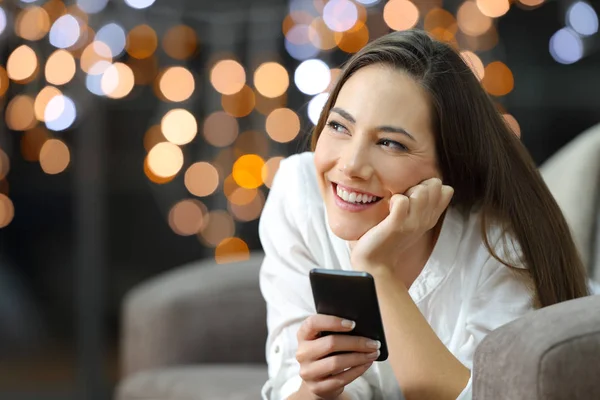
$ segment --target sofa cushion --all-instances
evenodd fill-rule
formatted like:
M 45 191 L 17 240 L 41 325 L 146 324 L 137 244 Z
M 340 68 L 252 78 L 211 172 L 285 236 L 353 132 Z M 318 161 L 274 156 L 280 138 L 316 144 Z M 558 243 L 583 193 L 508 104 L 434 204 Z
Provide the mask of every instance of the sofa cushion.
M 259 399 L 262 386 L 267 381 L 267 369 L 265 365 L 227 365 L 211 364 L 210 366 L 195 365 L 195 366 L 166 368 L 139 372 L 122 381 L 116 391 L 115 400 L 240 400 Z

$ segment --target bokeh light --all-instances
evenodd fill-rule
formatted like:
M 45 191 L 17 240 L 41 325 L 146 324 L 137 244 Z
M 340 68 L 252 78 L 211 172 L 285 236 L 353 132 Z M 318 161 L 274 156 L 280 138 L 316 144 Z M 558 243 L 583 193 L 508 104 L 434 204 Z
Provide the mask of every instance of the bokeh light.
M 49 37 L 50 43 L 57 48 L 68 48 L 76 44 L 79 39 L 82 32 L 82 24 L 77 18 L 70 14 L 66 14 L 58 18 L 53 24 L 50 30 Z
M 323 109 L 329 97 L 329 93 L 325 92 L 326 93 L 321 93 L 315 96 L 309 101 L 308 108 L 308 116 L 311 122 L 316 125 Z
M 217 92 L 226 95 L 232 95 L 240 91 L 244 86 L 246 82 L 246 74 L 242 65 L 234 60 L 227 59 L 217 62 L 211 70 L 210 77 L 211 83 Z
M 2 35 L 2 34 L 6 28 L 7 24 L 7 18 L 6 13 L 2 7 L 0 7 L 0 35 Z
M 484 78 L 485 72 L 484 65 L 482 61 L 475 53 L 471 51 L 466 50 L 459 53 L 465 62 L 471 69 L 476 77 L 480 80 Z
M 127 35 L 126 48 L 127 53 L 132 57 L 136 59 L 144 59 L 149 57 L 155 53 L 158 45 L 158 40 L 157 35 L 153 28 L 146 24 L 142 24 L 131 29 Z
M 100 42 L 105 44 L 109 47 L 111 56 L 115 58 L 121 55 L 125 49 L 127 38 L 126 34 L 124 30 L 121 26 L 116 23 L 109 23 L 100 28 L 96 34 L 94 46 L 97 46 L 99 41 Z
M 245 84 L 244 87 L 238 92 L 232 95 L 221 95 L 221 103 L 223 110 L 232 116 L 240 118 L 249 115 L 255 107 L 255 98 L 254 91 Z
M 232 175 L 236 183 L 241 187 L 249 189 L 257 188 L 263 184 L 262 175 L 262 169 L 264 165 L 264 160 L 259 156 L 255 154 L 246 154 L 237 159 L 233 166 Z
M 155 145 L 159 143 L 168 141 L 164 136 L 161 129 L 160 125 L 152 125 L 146 132 L 144 135 L 143 142 L 146 152 L 149 152 Z
M 208 196 L 214 193 L 218 187 L 219 181 L 219 177 L 218 170 L 211 164 L 207 162 L 196 162 L 188 168 L 184 176 L 184 184 L 188 191 L 195 196 L 202 197 Z
M 541 5 L 546 0 L 519 0 L 520 3 L 528 7 L 535 7 Z
M 215 250 L 215 260 L 217 264 L 223 264 L 248 260 L 250 257 L 250 252 L 247 244 L 242 239 L 234 237 L 223 239 L 217 246 Z
M 0 180 L 4 180 L 10 171 L 10 160 L 7 154 L 0 147 Z
M 571 64 L 580 60 L 583 56 L 583 44 L 581 39 L 574 31 L 569 28 L 562 28 L 551 37 L 549 45 L 549 50 L 552 57 L 558 62 L 562 64 Z
M 267 160 L 264 165 L 261 172 L 261 176 L 266 187 L 270 188 L 276 173 L 278 171 L 280 163 L 285 157 L 280 156 L 276 156 Z
M 249 130 L 240 134 L 233 146 L 234 158 L 235 160 L 242 156 L 249 154 L 257 155 L 264 159 L 268 157 L 271 151 L 269 151 L 271 143 L 267 134 L 261 131 Z
M 92 42 L 86 46 L 81 55 L 80 62 L 80 68 L 86 73 L 94 75 L 101 75 L 111 65 L 112 61 L 111 50 L 104 42 Z M 100 69 L 99 65 L 105 67 L 104 69 Z M 92 66 L 95 69 L 92 71 Z M 100 62 L 104 63 L 99 64 Z
M 425 15 L 424 22 L 424 29 L 429 32 L 435 37 L 439 39 L 448 41 L 446 36 L 454 37 L 458 30 L 458 25 L 454 16 L 447 10 L 440 8 L 433 8 Z
M 483 14 L 489 17 L 496 18 L 500 17 L 504 15 L 509 11 L 510 5 L 509 0 L 476 0 L 476 4 L 482 13 Z
M 586 36 L 597 34 L 599 25 L 598 16 L 590 4 L 582 1 L 578 1 L 570 6 L 567 12 L 567 18 L 566 18 L 568 26 L 581 35 Z
M 53 23 L 60 17 L 67 13 L 67 9 L 65 5 L 62 0 L 47 0 L 42 6 L 46 11 L 50 17 L 50 21 Z
M 143 168 L 144 173 L 148 179 L 152 182 L 156 184 L 160 184 L 160 185 L 168 183 L 174 180 L 176 174 L 171 176 L 166 177 L 162 177 L 155 174 L 150 168 L 149 163 L 148 157 L 147 155 L 144 159 Z
M 499 40 L 497 29 L 493 23 L 489 30 L 479 36 L 461 35 L 461 48 L 465 50 L 478 51 L 487 51 L 492 49 L 498 44 Z
M 101 90 L 108 98 L 119 99 L 125 97 L 131 92 L 134 86 L 134 78 L 132 70 L 125 63 L 114 63 L 107 68 L 104 72 L 101 79 Z
M 45 117 L 45 111 L 48 104 L 54 97 L 62 95 L 62 92 L 58 89 L 52 86 L 47 86 L 41 90 L 36 97 L 34 104 L 34 113 L 36 119 L 43 122 Z
M 71 81 L 75 75 L 76 71 L 76 65 L 75 60 L 71 53 L 63 49 L 59 49 L 52 53 L 48 59 L 45 68 L 45 76 L 48 83 L 55 85 L 63 85 Z
M 7 61 L 6 67 L 9 78 L 19 83 L 25 83 L 34 77 L 38 69 L 38 60 L 35 52 L 28 45 L 21 45 L 14 50 L 10 55 Z
M 497 96 L 502 96 L 511 92 L 514 87 L 514 78 L 511 70 L 503 63 L 499 61 L 489 63 L 485 68 L 484 76 L 481 82 L 486 91 L 492 95 Z
M 190 98 L 195 89 L 195 82 L 192 73 L 184 67 L 178 66 L 168 68 L 160 75 L 159 86 L 162 95 L 168 100 L 172 102 L 181 102 Z
M 296 138 L 300 130 L 300 120 L 297 114 L 293 110 L 286 108 L 280 108 L 271 112 L 266 119 L 266 130 L 269 136 L 276 142 L 285 143 L 290 141 Z
M 15 23 L 15 32 L 17 36 L 30 41 L 36 41 L 41 39 L 50 31 L 50 19 L 48 13 L 42 7 L 36 6 L 32 6 L 24 9 L 17 16 Z
M 286 33 L 285 38 L 284 45 L 289 55 L 298 60 L 305 60 L 316 56 L 319 52 L 321 45 L 317 43 L 315 46 L 314 42 L 318 39 L 318 34 L 311 25 L 299 24 L 295 25 Z
M 357 29 L 353 28 L 345 32 L 341 33 L 335 32 L 335 39 L 336 43 L 341 50 L 347 53 L 351 54 L 357 52 L 368 43 L 369 39 L 369 30 L 365 24 L 360 24 Z
M 203 126 L 203 135 L 206 141 L 210 144 L 217 147 L 223 147 L 231 145 L 236 139 L 239 133 L 239 125 L 237 119 L 222 111 L 218 111 L 209 115 L 205 120 Z
M 384 5 L 383 17 L 386 24 L 392 29 L 397 31 L 401 31 L 413 28 L 417 23 L 419 19 L 419 11 L 415 4 L 407 0 L 390 0 Z
M 30 129 L 35 126 L 36 122 L 34 110 L 34 102 L 33 98 L 27 95 L 17 95 L 7 104 L 5 115 L 7 125 L 9 129 L 19 131 Z
M 40 151 L 39 160 L 42 170 L 47 174 L 53 175 L 61 173 L 66 170 L 70 162 L 70 152 L 66 144 L 60 140 L 56 139 L 49 139 L 44 142 Z
M 278 97 L 284 94 L 287 90 L 289 86 L 289 76 L 287 71 L 281 64 L 274 62 L 267 62 L 260 65 L 256 70 L 254 74 L 254 85 L 257 91 L 264 96 L 270 98 Z
M 336 44 L 334 32 L 326 25 L 322 17 L 317 17 L 309 21 L 309 27 L 308 31 L 309 39 L 313 46 L 321 50 L 329 50 L 335 48 L 337 44 Z
M 207 208 L 199 201 L 195 199 L 186 199 L 178 202 L 169 210 L 168 221 L 169 225 L 176 234 L 183 236 L 189 236 L 197 234 L 206 224 Z
M 4 96 L 4 95 L 7 91 L 10 85 L 10 81 L 7 72 L 4 68 L 4 67 L 0 66 L 0 97 Z
M 282 96 L 271 98 L 266 97 L 259 93 L 260 92 L 255 91 L 255 110 L 263 115 L 267 115 L 275 109 L 285 107 L 287 104 L 287 94 L 283 94 Z
M 474 1 L 465 1 L 459 8 L 457 14 L 457 22 L 461 31 L 470 36 L 478 36 L 483 34 L 491 28 L 492 24 L 492 19 L 488 16 L 483 14 L 477 5 Z
M 46 107 L 44 113 L 44 120 L 47 128 L 54 131 L 60 131 L 68 129 L 74 122 L 77 114 L 75 105 L 73 101 L 70 97 L 63 95 L 59 95 L 51 98 Z
M 49 135 L 45 127 L 39 126 L 39 125 L 29 130 L 25 131 L 21 138 L 20 146 L 22 155 L 25 160 L 30 162 L 39 161 L 40 153 L 41 149 L 45 142 L 49 139 Z
M 0 228 L 3 228 L 9 225 L 12 221 L 14 217 L 14 206 L 12 200 L 4 194 L 0 192 Z
M 510 114 L 503 114 L 503 116 L 507 124 L 517 137 L 521 137 L 521 131 L 520 126 L 515 118 L 515 117 Z
M 86 77 L 86 88 L 92 93 L 98 96 L 103 96 L 106 94 L 102 88 L 102 81 L 104 72 L 113 65 L 107 61 L 99 61 L 90 68 L 87 76 Z
M 195 31 L 188 26 L 182 25 L 177 25 L 168 30 L 163 37 L 162 42 L 162 46 L 165 52 L 172 58 L 179 60 L 184 60 L 190 58 L 196 51 L 198 45 L 197 37 Z
M 207 218 L 207 223 L 200 232 L 199 238 L 203 244 L 209 247 L 215 247 L 225 239 L 231 237 L 235 234 L 235 224 L 231 215 L 223 210 L 215 210 L 208 213 Z
M 356 0 L 357 2 L 367 6 L 375 5 L 375 4 L 379 3 L 380 0 Z
M 323 10 L 323 18 L 327 26 L 334 32 L 343 32 L 348 30 L 354 26 L 358 18 L 358 11 L 356 5 L 349 0 L 330 0 L 325 6 Z
M 230 201 L 228 204 L 228 208 L 231 213 L 236 220 L 243 222 L 247 222 L 255 220 L 259 218 L 265 203 L 265 199 L 264 195 L 261 190 L 256 190 L 255 194 L 249 202 L 245 204 L 236 203 Z M 236 189 L 232 197 L 235 198 L 237 192 L 242 191 L 248 189 L 239 188 L 241 189 Z
M 191 142 L 195 137 L 198 129 L 195 117 L 188 111 L 184 109 L 174 109 L 167 112 L 161 121 L 161 129 L 166 139 L 170 142 L 177 145 L 184 145 Z
M 326 63 L 318 59 L 313 59 L 302 62 L 296 69 L 294 75 L 294 81 L 299 90 L 304 93 L 310 95 L 314 95 L 324 91 L 329 85 L 331 77 L 329 68 Z
M 180 147 L 170 142 L 163 142 L 157 144 L 148 152 L 147 159 L 148 166 L 151 172 L 157 176 L 163 178 L 167 178 L 175 176 L 181 169 L 183 165 L 184 159 L 183 153 Z
M 151 6 L 155 1 L 156 0 L 125 0 L 125 3 L 131 7 L 135 9 L 143 9 Z
M 149 56 L 151 57 L 141 59 L 137 59 L 132 57 L 125 63 L 130 67 L 134 74 L 135 85 L 147 85 L 153 83 L 158 75 L 158 61 L 156 55 Z
M 80 9 L 86 13 L 91 14 L 95 14 L 100 12 L 105 9 L 105 8 L 109 0 L 77 0 L 77 5 Z

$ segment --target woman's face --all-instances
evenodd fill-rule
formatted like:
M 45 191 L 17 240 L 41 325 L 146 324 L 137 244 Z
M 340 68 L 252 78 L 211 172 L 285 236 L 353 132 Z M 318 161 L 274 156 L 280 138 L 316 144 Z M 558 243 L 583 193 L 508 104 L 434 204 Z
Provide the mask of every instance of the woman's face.
M 330 227 L 337 236 L 348 241 L 358 240 L 363 234 L 383 220 L 389 213 L 389 200 L 393 194 L 404 193 L 410 188 L 429 178 L 441 176 L 437 168 L 434 137 L 431 126 L 431 112 L 426 92 L 410 77 L 401 71 L 382 65 L 371 65 L 360 69 L 345 82 L 327 118 L 327 122 L 319 137 L 315 151 L 315 162 L 319 184 L 325 204 Z

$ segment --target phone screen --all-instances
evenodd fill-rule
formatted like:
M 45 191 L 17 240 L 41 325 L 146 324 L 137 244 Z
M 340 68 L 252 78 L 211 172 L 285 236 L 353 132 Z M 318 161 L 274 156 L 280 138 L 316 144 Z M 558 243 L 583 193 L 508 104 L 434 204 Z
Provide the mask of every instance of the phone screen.
M 310 281 L 317 313 L 335 316 L 355 321 L 357 326 L 350 332 L 321 332 L 322 336 L 333 334 L 343 334 L 367 337 L 381 342 L 380 355 L 377 361 L 383 361 L 387 359 L 388 353 L 379 307 L 374 279 L 371 275 L 365 272 L 322 269 L 311 269 L 310 274 Z

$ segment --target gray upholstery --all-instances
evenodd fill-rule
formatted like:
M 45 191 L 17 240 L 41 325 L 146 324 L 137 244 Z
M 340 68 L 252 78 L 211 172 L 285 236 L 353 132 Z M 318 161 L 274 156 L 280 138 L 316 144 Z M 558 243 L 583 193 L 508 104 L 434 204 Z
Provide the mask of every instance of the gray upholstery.
M 478 347 L 475 354 L 473 375 L 474 379 L 473 394 L 475 399 L 514 400 L 555 400 L 600 399 L 600 296 L 593 296 L 554 305 L 537 311 L 504 326 L 489 334 Z

